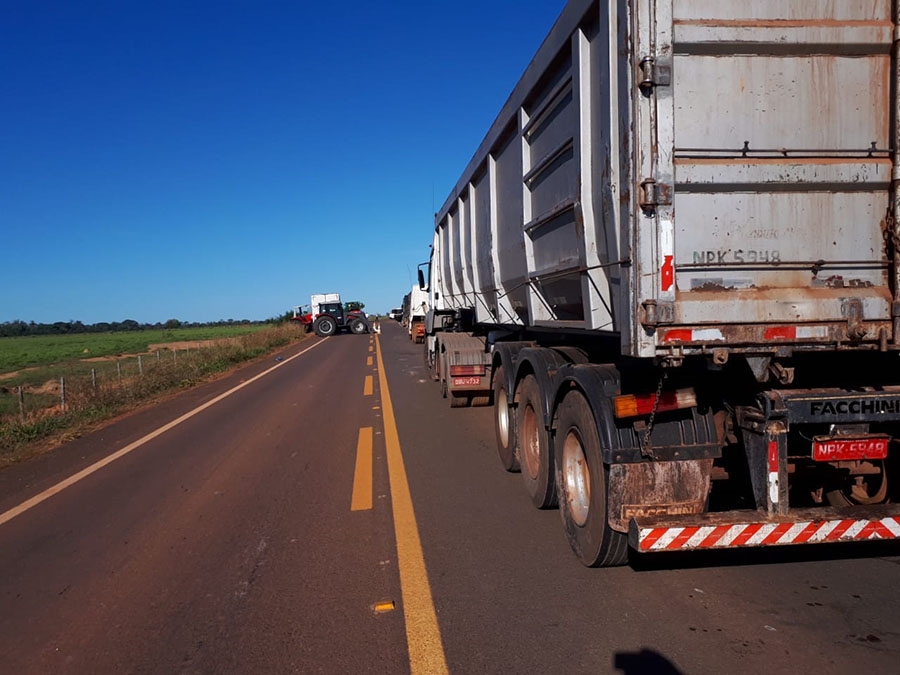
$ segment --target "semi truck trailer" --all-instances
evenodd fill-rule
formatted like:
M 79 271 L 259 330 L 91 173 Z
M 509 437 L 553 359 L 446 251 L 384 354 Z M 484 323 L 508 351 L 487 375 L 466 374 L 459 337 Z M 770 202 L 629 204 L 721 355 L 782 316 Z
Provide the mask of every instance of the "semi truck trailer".
M 426 365 L 453 407 L 493 404 L 498 455 L 505 470 L 519 471 L 534 507 L 559 509 L 567 538 L 578 558 L 589 567 L 624 564 L 629 553 L 890 539 L 900 538 L 898 462 L 900 458 L 900 231 L 899 221 L 897 0 L 759 0 L 741 3 L 718 0 L 569 0 L 435 218 L 430 262 L 420 269 L 420 285 L 428 291 L 425 344 Z
M 425 319 L 427 312 L 427 305 L 428 297 L 427 292 L 417 285 L 413 285 L 410 291 L 408 307 L 407 325 L 407 329 L 410 339 L 416 343 L 420 343 L 424 342 L 425 328 Z

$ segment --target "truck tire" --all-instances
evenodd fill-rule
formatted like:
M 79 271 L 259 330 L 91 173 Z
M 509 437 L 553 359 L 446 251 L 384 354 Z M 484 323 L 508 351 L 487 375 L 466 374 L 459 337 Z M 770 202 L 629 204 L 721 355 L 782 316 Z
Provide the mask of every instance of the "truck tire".
M 611 528 L 608 521 L 607 496 L 609 481 L 609 470 L 602 460 L 602 451 L 594 416 L 585 398 L 579 391 L 572 391 L 564 398 L 558 410 L 558 422 L 554 448 L 559 507 L 566 535 L 571 547 L 581 562 L 588 567 L 601 567 L 622 565 L 628 561 L 627 535 Z
M 516 428 L 515 407 L 510 405 L 511 400 L 506 391 L 506 383 L 504 370 L 502 366 L 498 366 L 494 372 L 493 392 L 495 431 L 498 455 L 504 470 L 511 472 L 517 472 L 521 469 L 516 455 Z
M 880 470 L 876 473 L 864 474 L 858 482 L 853 475 L 843 479 L 839 488 L 826 491 L 825 495 L 828 502 L 831 506 L 844 507 L 850 506 L 883 504 L 891 502 L 888 490 L 887 468 L 885 460 L 875 460 L 870 462 Z
M 333 335 L 337 332 L 337 323 L 335 319 L 328 315 L 323 315 L 316 319 L 313 326 L 315 333 L 320 337 L 327 337 Z
M 522 381 L 517 390 L 518 403 L 516 411 L 517 433 L 517 452 L 524 484 L 534 506 L 539 509 L 553 508 L 557 502 L 552 452 L 549 441 L 549 435 L 543 424 L 539 387 L 536 378 L 532 375 L 528 375 Z
M 447 380 L 444 374 L 446 370 L 444 367 L 443 355 L 439 353 L 435 358 L 435 373 L 440 384 L 440 392 L 442 398 L 448 398 L 449 388 Z
M 358 318 L 351 320 L 349 327 L 351 332 L 355 334 L 363 334 L 368 332 L 368 327 L 365 321 L 361 319 Z

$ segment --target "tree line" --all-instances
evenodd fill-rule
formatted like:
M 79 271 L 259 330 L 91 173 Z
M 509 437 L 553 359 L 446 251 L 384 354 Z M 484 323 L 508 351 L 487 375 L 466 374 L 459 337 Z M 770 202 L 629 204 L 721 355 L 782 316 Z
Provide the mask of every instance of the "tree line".
M 150 323 L 143 323 L 130 319 L 119 322 L 102 322 L 91 324 L 85 324 L 80 321 L 71 320 L 66 322 L 40 323 L 17 320 L 0 323 L 0 337 L 28 336 L 37 335 L 53 335 L 83 333 L 96 333 L 206 327 L 211 327 L 237 325 L 255 325 L 282 321 L 282 316 L 264 321 L 252 321 L 247 319 L 237 320 L 232 319 L 209 322 L 184 322 L 177 319 L 170 319 L 164 322 Z

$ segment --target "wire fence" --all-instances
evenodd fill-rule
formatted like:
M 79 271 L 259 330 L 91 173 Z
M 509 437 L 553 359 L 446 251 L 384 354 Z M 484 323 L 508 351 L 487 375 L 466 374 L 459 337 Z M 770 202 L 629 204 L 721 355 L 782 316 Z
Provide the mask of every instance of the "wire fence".
M 150 353 L 93 361 L 82 360 L 44 371 L 45 378 L 29 372 L 0 382 L 0 453 L 19 443 L 36 438 L 79 421 L 104 418 L 123 408 L 170 390 L 188 387 L 215 373 L 305 337 L 295 326 L 283 326 L 236 338 L 192 345 L 180 344 L 180 348 L 162 348 Z
M 29 414 L 50 412 L 58 408 L 59 412 L 65 412 L 73 406 L 77 407 L 113 396 L 117 400 L 130 396 L 130 390 L 147 388 L 169 380 L 173 374 L 192 374 L 202 357 L 203 344 L 199 342 L 193 351 L 189 348 L 158 350 L 152 353 L 106 360 L 103 365 L 93 365 L 86 373 L 84 365 L 71 367 L 68 373 L 52 378 L 41 384 L 21 384 L 3 387 L 2 395 L 15 395 L 15 411 L 8 400 L 0 404 L 0 414 L 17 413 L 20 418 L 26 418 Z M 148 377 L 148 382 L 142 384 L 135 379 Z

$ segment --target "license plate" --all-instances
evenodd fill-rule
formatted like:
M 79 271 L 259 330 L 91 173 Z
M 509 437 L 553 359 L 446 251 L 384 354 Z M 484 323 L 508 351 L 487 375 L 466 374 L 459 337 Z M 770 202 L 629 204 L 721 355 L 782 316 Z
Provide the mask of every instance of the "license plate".
M 453 377 L 452 382 L 453 386 L 458 387 L 469 387 L 473 386 L 475 387 L 480 386 L 481 382 L 481 377 Z
M 823 437 L 816 437 L 813 442 L 813 458 L 817 461 L 846 461 L 870 459 L 886 459 L 890 437 L 841 438 Z

